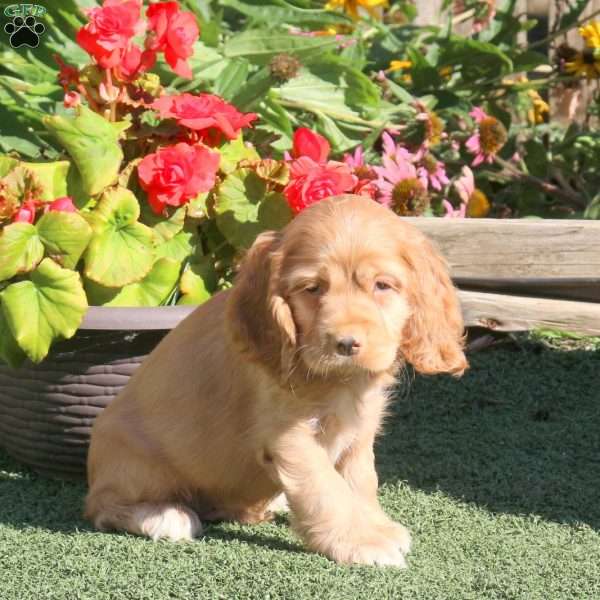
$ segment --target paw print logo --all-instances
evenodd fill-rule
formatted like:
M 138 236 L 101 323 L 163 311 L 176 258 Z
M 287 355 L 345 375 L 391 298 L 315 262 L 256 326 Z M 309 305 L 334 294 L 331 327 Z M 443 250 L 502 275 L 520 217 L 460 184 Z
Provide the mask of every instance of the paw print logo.
M 5 25 L 4 30 L 10 37 L 9 41 L 12 48 L 18 48 L 25 45 L 31 48 L 36 48 L 39 44 L 39 37 L 45 32 L 45 26 L 40 22 L 38 22 L 34 16 L 31 15 L 26 18 L 19 16 L 15 16 L 12 21 Z

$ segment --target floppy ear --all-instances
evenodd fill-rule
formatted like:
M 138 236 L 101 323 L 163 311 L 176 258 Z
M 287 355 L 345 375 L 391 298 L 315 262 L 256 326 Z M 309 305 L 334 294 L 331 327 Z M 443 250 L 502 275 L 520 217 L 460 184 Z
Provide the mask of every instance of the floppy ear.
M 277 371 L 287 371 L 296 342 L 296 328 L 289 305 L 279 293 L 279 278 L 282 256 L 278 250 L 280 234 L 270 231 L 259 235 L 243 260 L 228 301 L 227 309 L 228 325 L 233 339 L 241 351 L 245 353 L 252 359 L 257 360 Z
M 405 358 L 419 373 L 430 374 L 447 372 L 460 376 L 468 366 L 463 350 L 464 344 L 464 326 L 460 306 L 456 292 L 449 275 L 447 264 L 430 242 L 420 232 L 416 232 L 414 243 L 409 245 L 409 252 L 403 257 L 409 266 L 411 274 L 408 292 L 412 313 L 403 331 L 403 337 L 400 349 Z

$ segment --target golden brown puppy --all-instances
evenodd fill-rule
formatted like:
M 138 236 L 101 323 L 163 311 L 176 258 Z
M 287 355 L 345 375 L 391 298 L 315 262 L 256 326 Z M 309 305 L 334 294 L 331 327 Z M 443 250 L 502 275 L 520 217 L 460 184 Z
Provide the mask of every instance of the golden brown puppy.
M 462 350 L 463 324 L 455 292 L 442 259 L 421 233 L 379 204 L 363 197 L 344 196 L 319 202 L 301 213 L 281 232 L 262 233 L 247 254 L 234 287 L 203 304 L 164 339 L 134 375 L 124 390 L 95 422 L 88 461 L 89 485 L 86 514 L 99 528 L 123 529 L 154 538 L 189 539 L 200 533 L 202 519 L 232 519 L 252 523 L 268 518 L 270 504 L 283 492 L 291 510 L 293 526 L 308 547 L 339 562 L 403 566 L 411 541 L 407 529 L 389 519 L 378 504 L 373 445 L 396 371 L 407 361 L 419 372 L 461 374 L 468 365 Z

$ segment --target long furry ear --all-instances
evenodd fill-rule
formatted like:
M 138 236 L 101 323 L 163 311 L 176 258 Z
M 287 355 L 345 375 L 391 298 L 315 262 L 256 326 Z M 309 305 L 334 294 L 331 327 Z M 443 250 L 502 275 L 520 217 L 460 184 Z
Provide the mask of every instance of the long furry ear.
M 228 301 L 227 311 L 228 325 L 233 339 L 240 349 L 252 359 L 258 360 L 278 372 L 287 369 L 296 341 L 296 331 L 291 309 L 278 290 L 279 276 L 282 256 L 278 251 L 280 233 L 269 231 L 259 235 L 243 260 Z
M 408 253 L 403 259 L 408 263 L 411 274 L 411 281 L 408 290 L 412 313 L 404 329 L 400 350 L 405 358 L 417 371 L 425 374 L 448 373 L 460 376 L 468 366 L 464 351 L 464 326 L 460 306 L 456 292 L 449 275 L 447 264 L 429 241 L 419 232 Z

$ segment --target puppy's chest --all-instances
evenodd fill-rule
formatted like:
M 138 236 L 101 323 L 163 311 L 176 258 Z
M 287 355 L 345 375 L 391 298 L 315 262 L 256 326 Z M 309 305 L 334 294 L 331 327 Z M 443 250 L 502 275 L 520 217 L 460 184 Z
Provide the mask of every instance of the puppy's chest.
M 361 407 L 353 393 L 346 393 L 338 394 L 324 403 L 324 408 L 318 416 L 311 417 L 308 422 L 316 437 L 327 451 L 330 458 L 335 465 L 343 452 L 349 448 L 356 439 L 359 433 L 361 425 Z

